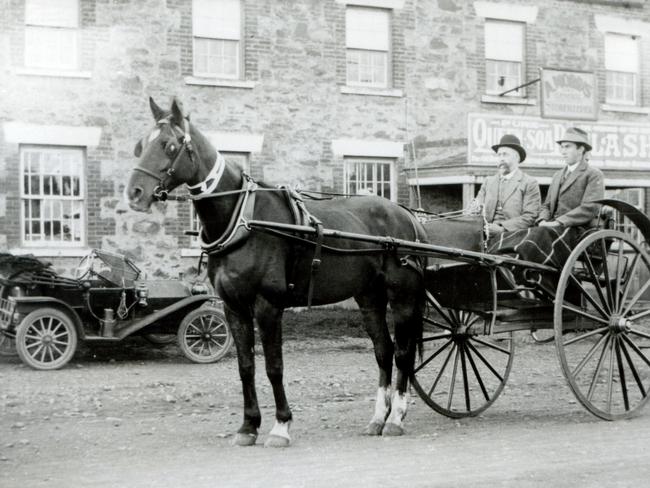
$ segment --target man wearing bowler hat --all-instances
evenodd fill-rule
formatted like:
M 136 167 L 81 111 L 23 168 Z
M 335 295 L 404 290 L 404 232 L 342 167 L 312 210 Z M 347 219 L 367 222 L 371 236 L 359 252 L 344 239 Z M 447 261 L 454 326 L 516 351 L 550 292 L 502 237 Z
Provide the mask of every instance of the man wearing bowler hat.
M 527 228 L 533 226 L 540 210 L 541 199 L 539 186 L 536 180 L 522 172 L 518 166 L 526 159 L 526 151 L 521 145 L 520 141 L 515 135 L 507 134 L 501 138 L 500 142 L 492 147 L 497 157 L 497 174 L 488 177 L 481 187 L 477 196 L 469 208 L 475 209 L 482 205 L 487 219 L 487 231 L 490 236 L 500 235 L 505 231 L 513 231 Z
M 592 148 L 589 142 L 587 133 L 579 128 L 573 127 L 566 130 L 563 138 L 557 141 L 566 166 L 554 174 L 537 222 L 540 227 L 595 227 L 600 205 L 589 202 L 604 198 L 604 179 L 603 174 L 600 170 L 589 165 L 586 155 Z

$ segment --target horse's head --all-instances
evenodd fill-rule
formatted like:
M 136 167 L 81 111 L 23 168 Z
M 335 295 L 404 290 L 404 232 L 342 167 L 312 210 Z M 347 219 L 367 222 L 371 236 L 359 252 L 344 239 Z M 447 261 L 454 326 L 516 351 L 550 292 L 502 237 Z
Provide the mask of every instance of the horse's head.
M 195 135 L 189 123 L 189 118 L 184 116 L 180 103 L 175 98 L 169 112 L 163 111 L 150 97 L 150 106 L 156 125 L 149 133 L 136 144 L 134 151 L 135 156 L 139 158 L 139 162 L 132 173 L 125 193 L 131 208 L 138 211 L 147 211 L 153 202 L 166 200 L 168 193 L 183 183 L 193 185 L 199 178 L 199 161 L 190 134 Z

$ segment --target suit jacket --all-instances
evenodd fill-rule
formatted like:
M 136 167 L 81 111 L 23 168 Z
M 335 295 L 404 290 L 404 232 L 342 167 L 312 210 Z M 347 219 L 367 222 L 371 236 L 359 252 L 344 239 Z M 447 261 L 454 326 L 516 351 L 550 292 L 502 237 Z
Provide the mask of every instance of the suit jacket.
M 508 180 L 504 181 L 503 198 L 502 204 L 504 216 L 506 220 L 498 222 L 507 231 L 523 229 L 533 226 L 540 210 L 541 200 L 539 186 L 536 180 L 518 169 Z M 485 205 L 485 214 L 488 221 L 493 223 L 499 194 L 499 183 L 500 175 L 497 174 L 486 178 L 476 198 L 477 203 Z
M 599 213 L 600 205 L 587 202 L 604 198 L 604 180 L 603 173 L 598 169 L 590 166 L 587 162 L 583 161 L 576 168 L 566 179 L 561 186 L 560 183 L 564 168 L 554 174 L 548 192 L 537 221 L 548 220 L 554 220 L 565 226 L 594 226 Z

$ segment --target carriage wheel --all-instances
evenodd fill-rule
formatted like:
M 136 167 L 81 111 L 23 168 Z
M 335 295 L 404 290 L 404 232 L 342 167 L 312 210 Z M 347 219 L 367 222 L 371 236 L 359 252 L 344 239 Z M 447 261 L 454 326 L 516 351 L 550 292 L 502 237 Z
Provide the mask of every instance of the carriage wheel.
M 13 357 L 17 355 L 15 344 L 15 337 L 10 336 L 5 332 L 0 332 L 0 357 Z
M 59 310 L 46 307 L 33 311 L 24 318 L 17 328 L 16 335 L 16 347 L 18 354 L 23 362 L 34 369 L 43 370 L 51 370 L 60 368 L 71 360 L 76 350 L 78 340 L 75 325 L 67 314 Z
M 650 309 L 642 303 L 642 298 L 650 286 L 650 256 L 631 237 L 616 231 L 603 230 L 595 232 L 584 239 L 575 247 L 561 273 L 556 296 L 554 319 L 557 352 L 563 373 L 576 397 L 585 408 L 598 417 L 609 420 L 631 417 L 640 410 L 647 401 L 650 388 L 650 355 L 644 347 L 650 337 Z
M 222 311 L 212 307 L 203 307 L 194 310 L 187 314 L 180 326 L 177 334 L 179 346 L 186 357 L 195 363 L 210 363 L 218 361 L 226 354 L 233 344 L 233 338 Z
M 411 382 L 421 398 L 433 409 L 443 415 L 453 418 L 459 418 L 477 415 L 489 407 L 497 398 L 503 389 L 511 369 L 514 355 L 514 343 L 511 332 L 501 334 L 497 337 L 483 335 L 483 319 L 473 312 L 441 307 L 431 295 L 427 292 L 427 310 L 424 317 L 424 333 L 422 343 L 423 349 L 422 360 L 416 367 Z

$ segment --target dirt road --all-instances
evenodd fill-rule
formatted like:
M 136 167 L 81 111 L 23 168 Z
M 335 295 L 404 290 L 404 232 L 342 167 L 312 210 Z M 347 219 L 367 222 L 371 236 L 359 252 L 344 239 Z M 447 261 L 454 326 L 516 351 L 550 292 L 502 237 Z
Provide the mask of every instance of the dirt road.
M 235 357 L 231 355 L 215 365 L 195 365 L 184 360 L 172 345 L 159 351 L 136 340 L 119 348 L 105 348 L 82 353 L 65 369 L 53 372 L 34 372 L 13 359 L 0 359 L 0 486 L 4 488 L 70 487 L 302 487 L 375 486 L 390 487 L 517 486 L 647 486 L 650 482 L 650 410 L 633 420 L 608 423 L 591 416 L 575 401 L 560 372 L 553 345 L 540 346 L 520 338 L 514 367 L 508 385 L 494 406 L 477 418 L 454 420 L 439 416 L 413 395 L 406 423 L 407 435 L 400 438 L 369 438 L 359 434 L 373 413 L 376 373 L 369 340 L 352 334 L 336 341 L 315 335 L 298 340 L 290 335 L 285 347 L 286 383 L 294 414 L 293 445 L 285 450 L 264 449 L 263 442 L 273 423 L 272 395 L 258 357 L 258 393 L 263 409 L 262 433 L 255 448 L 230 447 L 231 436 L 241 422 L 241 398 Z

